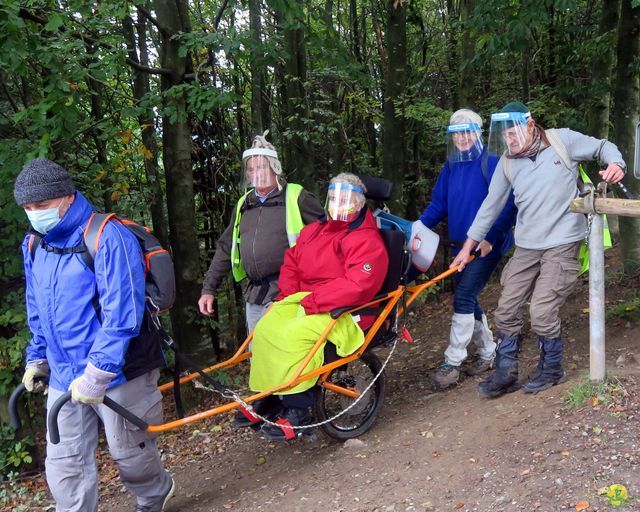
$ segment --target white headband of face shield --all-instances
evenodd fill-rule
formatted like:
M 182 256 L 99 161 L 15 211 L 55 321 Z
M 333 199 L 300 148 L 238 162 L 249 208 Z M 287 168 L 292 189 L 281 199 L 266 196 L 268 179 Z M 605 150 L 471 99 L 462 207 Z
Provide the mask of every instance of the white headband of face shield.
M 249 157 L 254 156 L 265 156 L 274 158 L 278 158 L 277 152 L 273 150 L 265 148 L 251 148 L 244 151 L 242 155 L 242 160 Z

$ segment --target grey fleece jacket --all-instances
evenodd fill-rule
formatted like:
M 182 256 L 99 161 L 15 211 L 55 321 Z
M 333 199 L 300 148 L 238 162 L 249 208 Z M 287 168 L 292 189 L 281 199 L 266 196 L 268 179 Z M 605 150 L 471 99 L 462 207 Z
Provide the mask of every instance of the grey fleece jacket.
M 284 259 L 284 254 L 289 246 L 287 237 L 284 200 L 286 187 L 281 191 L 276 189 L 268 195 L 264 203 L 260 203 L 254 192 L 248 195 L 245 201 L 248 207 L 242 214 L 240 224 L 240 256 L 248 278 L 248 282 L 245 294 L 246 301 L 252 304 L 256 303 L 261 287 L 250 282 L 268 278 L 269 290 L 260 305 L 267 304 L 278 294 L 277 282 L 280 269 Z M 214 294 L 231 270 L 231 250 L 236 208 L 233 208 L 229 224 L 216 243 L 216 250 L 203 282 L 202 294 Z M 297 201 L 304 224 L 309 224 L 324 216 L 324 209 L 315 196 L 303 189 Z
M 557 152 L 551 146 L 544 149 L 533 159 L 525 157 L 513 159 L 501 158 L 494 173 L 487 195 L 467 233 L 468 237 L 478 241 L 482 241 L 505 205 L 512 187 L 518 211 L 515 230 L 515 244 L 526 249 L 544 250 L 584 239 L 586 232 L 585 215 L 569 211 L 569 202 L 578 195 L 577 181 L 578 173 L 577 164 L 582 161 L 598 161 L 606 164 L 615 163 L 626 169 L 626 165 L 619 150 L 613 143 L 591 137 L 569 129 L 559 129 L 555 132 L 565 145 L 572 164 L 570 170 L 565 166 Z

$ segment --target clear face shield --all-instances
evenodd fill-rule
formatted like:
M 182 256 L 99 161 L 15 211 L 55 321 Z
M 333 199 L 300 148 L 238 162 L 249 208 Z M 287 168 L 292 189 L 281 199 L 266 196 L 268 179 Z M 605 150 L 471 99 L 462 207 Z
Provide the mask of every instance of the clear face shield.
M 351 221 L 356 217 L 365 203 L 364 191 L 361 187 L 343 183 L 332 183 L 329 186 L 325 208 L 329 216 L 332 220 L 345 221 Z
M 447 129 L 447 158 L 451 163 L 471 161 L 480 157 L 484 147 L 482 141 L 480 127 L 474 123 L 466 123 L 462 124 L 449 125 Z
M 244 152 L 243 156 L 240 182 L 243 189 L 246 190 L 253 187 L 259 194 L 267 193 L 274 189 L 278 184 L 276 175 L 271 168 L 268 156 L 277 158 L 277 153 L 271 150 L 262 148 L 252 148 Z
M 527 147 L 530 135 L 527 122 L 531 117 L 530 113 L 514 112 L 499 113 L 492 114 L 489 135 L 489 152 L 494 155 L 500 156 L 506 153 L 508 155 L 517 155 Z

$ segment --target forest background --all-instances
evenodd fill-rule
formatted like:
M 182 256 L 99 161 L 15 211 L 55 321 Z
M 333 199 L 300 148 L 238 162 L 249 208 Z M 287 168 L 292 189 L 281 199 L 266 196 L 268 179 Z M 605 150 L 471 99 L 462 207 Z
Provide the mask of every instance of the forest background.
M 617 143 L 632 171 L 634 134 L 640 111 L 640 0 L 153 0 L 148 2 L 65 0 L 5 0 L 0 7 L 0 346 L 0 422 L 6 423 L 6 397 L 21 379 L 24 348 L 29 337 L 25 321 L 22 263 L 19 247 L 28 227 L 24 213 L 13 201 L 13 181 L 24 164 L 34 157 L 47 157 L 67 167 L 77 184 L 97 208 L 149 225 L 175 259 L 178 298 L 169 319 L 176 342 L 187 352 L 212 361 L 244 337 L 242 288 L 229 279 L 218 295 L 214 319 L 206 321 L 196 312 L 202 277 L 239 194 L 240 158 L 254 136 L 266 130 L 279 152 L 288 181 L 301 183 L 322 200 L 328 178 L 343 171 L 382 175 L 396 184 L 393 212 L 415 220 L 426 203 L 445 158 L 445 128 L 452 111 L 465 106 L 482 113 L 487 128 L 489 115 L 513 98 L 527 103 L 535 119 L 545 127 L 568 127 Z M 5 424 L 0 431 L 0 476 L 31 461 L 31 436 L 17 438 Z M 633 273 L 640 265 L 640 227 L 637 221 L 620 219 L 620 232 L 625 270 Z M 631 171 L 624 180 L 632 191 L 640 191 Z

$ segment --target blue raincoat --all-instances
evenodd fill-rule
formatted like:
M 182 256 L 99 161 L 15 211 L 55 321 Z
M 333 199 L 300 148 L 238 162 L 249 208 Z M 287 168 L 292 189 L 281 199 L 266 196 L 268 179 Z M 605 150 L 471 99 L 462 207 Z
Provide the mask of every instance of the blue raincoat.
M 82 375 L 88 361 L 101 370 L 117 374 L 109 386 L 114 387 L 126 381 L 122 371 L 129 343 L 139 332 L 143 321 L 145 284 L 144 265 L 140 246 L 134 235 L 119 223 L 110 222 L 105 225 L 95 258 L 93 271 L 86 265 L 80 253 L 59 254 L 38 246 L 32 261 L 29 249 L 29 234 L 22 245 L 26 278 L 26 296 L 28 323 L 33 336 L 26 350 L 26 361 L 46 359 L 51 369 L 50 386 L 65 391 L 73 380 Z M 44 244 L 61 249 L 83 245 L 83 231 L 93 210 L 91 205 L 80 192 L 76 192 L 75 200 L 63 218 L 43 239 Z M 97 297 L 99 305 L 93 304 Z
M 484 176 L 482 169 L 482 156 L 470 161 L 450 163 L 445 165 L 439 176 L 433 191 L 431 201 L 420 217 L 420 221 L 427 227 L 431 229 L 442 221 L 447 220 L 450 240 L 461 244 L 467 239 L 467 232 L 488 192 L 489 185 L 498 161 L 497 157 L 489 155 L 487 159 L 487 177 Z M 507 252 L 513 246 L 514 240 L 512 229 L 517 211 L 514 202 L 513 192 L 511 193 L 506 205 L 485 238 L 494 247 L 488 258 L 499 258 Z M 458 252 L 457 247 L 454 252 Z

